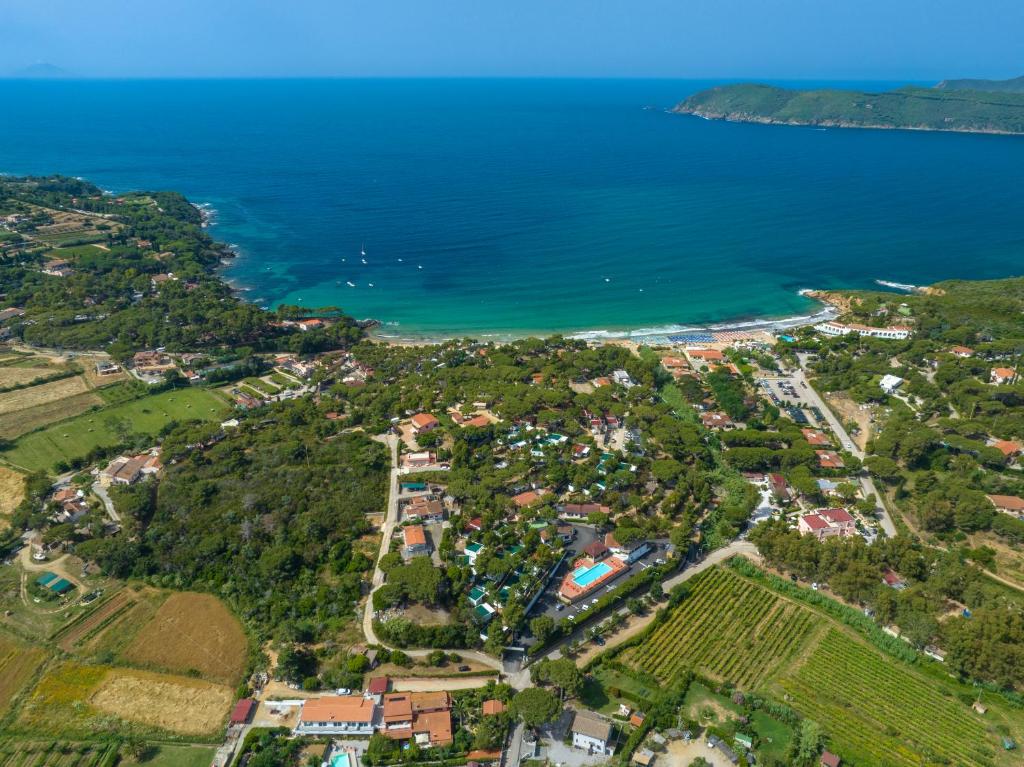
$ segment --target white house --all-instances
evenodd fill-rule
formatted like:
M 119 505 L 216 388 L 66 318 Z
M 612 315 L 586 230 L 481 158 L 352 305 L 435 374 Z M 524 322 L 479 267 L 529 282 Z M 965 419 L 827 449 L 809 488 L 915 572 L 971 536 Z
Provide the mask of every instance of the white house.
M 900 386 L 904 383 L 904 379 L 887 373 L 880 381 L 880 387 L 887 395 L 893 395 Z
M 367 736 L 372 735 L 374 730 L 374 716 L 376 708 L 374 701 L 359 695 L 327 696 L 309 699 L 303 704 L 298 723 L 295 728 L 296 734 L 358 735 Z
M 610 757 L 614 752 L 614 744 L 610 744 L 612 729 L 611 724 L 606 720 L 593 712 L 582 710 L 576 712 L 571 729 L 573 747 L 586 751 L 591 754 L 599 754 Z

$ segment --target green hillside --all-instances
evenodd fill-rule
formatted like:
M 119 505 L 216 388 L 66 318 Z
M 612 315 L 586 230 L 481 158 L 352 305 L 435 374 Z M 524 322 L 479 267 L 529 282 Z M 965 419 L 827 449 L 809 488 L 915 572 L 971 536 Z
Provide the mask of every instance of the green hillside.
M 735 84 L 715 87 L 692 95 L 676 107 L 674 111 L 708 118 L 746 122 L 833 127 L 886 128 L 992 133 L 1024 134 L 1024 94 L 912 87 L 906 87 L 884 93 L 872 93 L 834 89 L 792 90 L 759 84 Z
M 941 90 L 968 90 L 996 92 L 1024 93 L 1024 76 L 1004 80 L 972 79 L 961 79 L 945 80 L 939 83 L 935 87 Z

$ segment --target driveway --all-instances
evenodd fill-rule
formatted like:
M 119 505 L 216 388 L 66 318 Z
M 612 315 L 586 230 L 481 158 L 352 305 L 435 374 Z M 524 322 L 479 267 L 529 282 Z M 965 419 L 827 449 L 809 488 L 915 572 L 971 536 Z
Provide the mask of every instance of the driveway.
M 382 541 L 371 583 L 372 587 L 363 612 L 363 633 L 368 643 L 393 649 L 376 635 L 373 626 L 373 592 L 385 582 L 385 575 L 380 566 L 380 561 L 389 549 L 391 540 L 398 522 L 399 477 L 402 471 L 398 468 L 398 436 L 391 434 L 384 434 L 372 438 L 390 447 L 392 468 L 390 472 L 389 489 L 386 513 L 382 529 Z M 431 648 L 429 649 L 402 649 L 407 655 L 417 658 L 425 657 L 435 649 L 440 649 L 446 652 L 453 652 L 495 670 L 502 671 L 503 667 L 500 660 L 478 651 L 458 648 Z

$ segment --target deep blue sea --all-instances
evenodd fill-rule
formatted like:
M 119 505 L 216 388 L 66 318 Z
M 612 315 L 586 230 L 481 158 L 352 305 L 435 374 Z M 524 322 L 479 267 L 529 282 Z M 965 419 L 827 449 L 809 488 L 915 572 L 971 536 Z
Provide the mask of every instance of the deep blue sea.
M 732 124 L 669 114 L 664 110 L 710 82 L 658 80 L 410 80 L 126 81 L 0 81 L 0 172 L 78 174 L 109 190 L 176 189 L 216 210 L 213 236 L 237 245 L 240 255 L 224 274 L 258 304 L 338 305 L 357 316 L 381 319 L 386 335 L 449 335 L 658 328 L 807 313 L 814 306 L 796 292 L 801 288 L 873 287 L 875 279 L 921 284 L 949 278 L 989 278 L 1024 273 L 1024 138 L 892 131 L 835 130 Z M 855 83 L 850 86 L 885 88 L 896 85 Z

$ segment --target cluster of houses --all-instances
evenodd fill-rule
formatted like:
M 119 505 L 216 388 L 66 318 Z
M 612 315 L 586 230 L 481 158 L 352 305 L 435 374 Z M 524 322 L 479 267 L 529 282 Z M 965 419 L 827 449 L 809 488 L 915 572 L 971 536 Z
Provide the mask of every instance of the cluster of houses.
M 447 746 L 453 743 L 452 700 L 447 691 L 417 692 L 388 692 L 389 681 L 385 676 L 371 679 L 364 694 L 332 695 L 308 699 L 303 702 L 294 732 L 299 735 L 366 736 L 379 733 L 400 742 L 414 744 L 422 748 Z M 500 714 L 505 710 L 504 704 L 496 699 L 483 702 L 482 711 L 484 716 Z
M 88 512 L 89 508 L 84 492 L 76 487 L 60 487 L 51 497 L 49 501 L 58 507 L 51 516 L 52 521 L 58 524 L 76 522 Z

